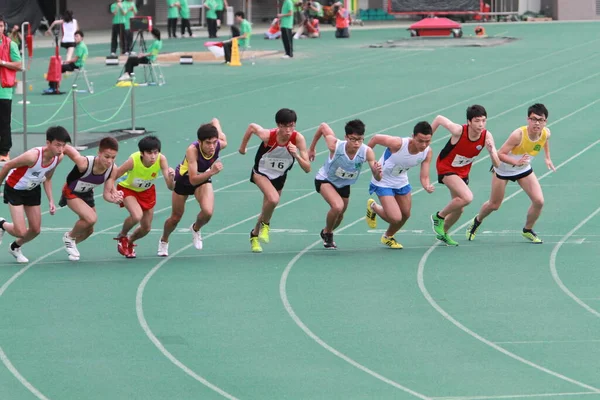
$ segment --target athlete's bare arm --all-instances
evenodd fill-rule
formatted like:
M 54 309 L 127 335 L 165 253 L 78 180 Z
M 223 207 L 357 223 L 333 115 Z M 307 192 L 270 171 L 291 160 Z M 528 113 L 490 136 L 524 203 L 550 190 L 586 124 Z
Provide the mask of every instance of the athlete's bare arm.
M 39 153 L 38 149 L 31 149 L 22 154 L 17 157 L 6 162 L 0 171 L 0 182 L 4 182 L 5 178 L 12 169 L 25 166 L 29 167 L 33 167 L 37 161 Z
M 314 161 L 316 154 L 316 145 L 322 135 L 325 138 L 327 146 L 332 155 L 335 150 L 338 139 L 336 138 L 335 134 L 332 130 L 327 123 L 321 123 L 316 132 L 311 143 L 308 154 L 309 154 L 309 160 Z
M 239 150 L 238 150 L 241 155 L 246 154 L 247 145 L 252 135 L 253 134 L 257 135 L 263 142 L 268 142 L 270 135 L 270 131 L 266 129 L 255 123 L 251 123 L 248 127 L 243 137 Z
M 485 146 L 489 154 L 491 159 L 494 166 L 494 167 L 498 167 L 500 165 L 500 161 L 493 137 L 491 133 L 492 132 L 487 131 L 485 141 Z
M 87 157 L 83 156 L 72 146 L 67 144 L 64 149 L 64 153 L 63 154 L 70 158 L 75 164 L 80 172 L 86 171 L 88 167 L 88 161 Z
M 373 149 L 369 147 L 366 152 L 366 159 L 371 169 L 373 176 L 375 180 L 380 181 L 382 177 L 382 166 L 376 161 L 375 156 Z
M 220 144 L 220 146 L 221 150 L 226 148 L 227 146 L 227 141 L 226 136 L 223 132 L 219 121 L 217 118 L 213 118 L 211 122 L 211 124 L 217 128 L 218 132 L 218 137 Z
M 44 190 L 46 194 L 47 198 L 49 202 L 49 211 L 51 215 L 54 215 L 56 210 L 52 192 L 52 178 L 55 171 L 56 167 L 51 170 L 47 172 L 45 176 L 46 178 L 43 183 Z
M 424 190 L 428 193 L 432 193 L 435 189 L 434 185 L 431 184 L 430 179 L 430 167 L 432 156 L 433 151 L 430 149 L 426 158 L 421 164 L 420 173 L 420 181 Z
M 505 142 L 502 146 L 498 151 L 499 160 L 509 165 L 517 166 L 521 166 L 525 165 L 529 163 L 529 155 L 525 154 L 517 162 L 507 154 L 520 144 L 523 132 L 519 127 L 511 133 Z
M 169 167 L 167 159 L 163 154 L 161 154 L 160 167 L 167 186 L 169 190 L 173 191 L 175 184 L 174 180 L 175 174 L 175 172 L 173 168 Z
M 555 172 L 556 170 L 551 160 L 550 153 L 549 143 L 549 139 L 551 134 L 550 130 L 546 127 L 547 133 L 547 139 L 545 144 L 544 145 L 545 161 L 547 168 Z
M 107 179 L 104 184 L 103 191 L 103 196 L 104 200 L 108 202 L 117 204 L 122 202 L 123 198 L 123 193 L 115 188 L 115 183 L 118 176 L 118 169 L 114 164 L 110 175 Z
M 369 140 L 368 145 L 370 148 L 374 148 L 376 145 L 380 145 L 389 149 L 393 153 L 398 152 L 401 148 L 403 143 L 402 138 L 388 135 L 376 134 Z
M 455 123 L 442 115 L 438 115 L 431 124 L 432 130 L 432 134 L 436 132 L 436 131 L 439 126 L 443 126 L 447 130 L 454 136 L 460 137 L 463 128 L 462 125 Z
M 296 146 L 291 143 L 288 144 L 288 150 L 297 161 L 301 168 L 307 173 L 311 172 L 311 167 L 306 146 L 306 141 L 303 135 L 302 136 L 299 132 L 296 136 Z
M 188 172 L 190 183 L 193 185 L 198 185 L 206 181 L 214 175 L 218 174 L 223 168 L 221 161 L 215 161 L 207 171 L 198 174 L 197 158 L 198 160 L 198 150 L 194 145 L 190 145 L 186 152 L 186 157 L 188 164 Z
M 117 170 L 117 179 L 121 177 L 126 173 L 132 170 L 134 165 L 133 160 L 130 156 L 126 162 L 121 165 Z

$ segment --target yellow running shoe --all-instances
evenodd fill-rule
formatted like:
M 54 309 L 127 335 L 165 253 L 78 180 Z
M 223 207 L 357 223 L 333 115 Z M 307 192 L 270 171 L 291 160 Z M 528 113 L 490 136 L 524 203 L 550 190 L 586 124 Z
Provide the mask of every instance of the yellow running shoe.
M 543 242 L 537 235 L 533 230 L 523 230 L 522 235 L 522 236 L 530 241 L 535 244 L 542 244 Z
M 259 241 L 259 238 L 256 236 L 252 237 L 250 237 L 251 249 L 253 253 L 260 253 L 263 251 Z
M 264 243 L 269 243 L 270 238 L 269 237 L 270 226 L 267 224 L 261 222 L 261 225 L 258 236 L 258 239 Z
M 394 237 L 387 237 L 386 235 L 382 235 L 381 240 L 380 238 L 381 243 L 393 249 L 401 249 L 404 247 L 399 243 L 398 243 Z
M 372 199 L 368 199 L 367 203 L 366 220 L 366 221 L 368 225 L 371 229 L 375 229 L 377 226 L 377 221 L 376 219 L 377 215 L 373 209 L 371 208 L 372 206 L 375 202 L 376 201 Z

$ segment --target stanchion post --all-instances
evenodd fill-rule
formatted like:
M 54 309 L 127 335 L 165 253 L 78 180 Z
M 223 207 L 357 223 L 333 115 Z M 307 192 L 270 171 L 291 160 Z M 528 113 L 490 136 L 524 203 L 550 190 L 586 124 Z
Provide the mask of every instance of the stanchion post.
M 77 105 L 76 101 L 77 85 L 73 83 L 72 87 L 72 91 L 73 113 L 73 145 L 76 149 L 77 147 Z
M 25 49 L 25 44 L 27 40 L 25 38 L 25 28 L 30 22 L 23 22 L 21 26 L 21 30 L 23 37 L 21 44 L 22 48 L 21 50 L 22 56 L 22 74 L 23 96 L 23 152 L 27 151 L 28 147 L 27 140 L 27 91 L 26 64 L 27 53 Z
M 125 129 L 121 131 L 123 132 L 136 135 L 147 133 L 146 132 L 145 128 L 141 127 L 136 127 L 135 114 L 135 73 L 130 73 L 131 85 L 131 129 Z

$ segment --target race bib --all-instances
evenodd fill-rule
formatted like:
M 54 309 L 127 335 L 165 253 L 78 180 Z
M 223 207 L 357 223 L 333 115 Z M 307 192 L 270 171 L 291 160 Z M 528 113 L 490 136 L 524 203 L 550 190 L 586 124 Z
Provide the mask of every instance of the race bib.
M 73 191 L 81 193 L 83 193 L 91 191 L 96 185 L 91 183 L 80 181 L 78 181 Z
M 143 189 L 147 189 L 151 187 L 153 185 L 152 181 L 139 178 L 135 178 L 133 181 L 132 185 L 135 187 Z
M 25 190 L 32 190 L 39 186 L 44 182 L 46 181 L 46 176 L 43 176 L 42 178 L 36 181 L 29 181 Z
M 462 167 L 470 164 L 473 162 L 474 158 L 468 158 L 460 155 L 456 155 L 452 163 L 452 167 Z
M 283 171 L 289 168 L 291 161 L 291 160 L 284 158 L 268 158 L 266 159 L 265 160 L 265 168 L 277 171 Z
M 395 166 L 391 171 L 391 175 L 396 177 L 400 175 L 404 172 L 408 170 L 409 169 L 404 169 L 400 166 Z
M 354 179 L 358 177 L 359 171 L 351 171 L 353 172 L 346 171 L 340 167 L 339 166 L 335 172 L 335 176 L 342 179 Z

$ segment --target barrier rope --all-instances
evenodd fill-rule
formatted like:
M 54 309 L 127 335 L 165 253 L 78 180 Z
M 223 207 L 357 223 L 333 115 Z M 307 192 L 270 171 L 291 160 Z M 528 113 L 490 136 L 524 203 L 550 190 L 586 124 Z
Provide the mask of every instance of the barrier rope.
M 60 106 L 52 116 L 45 121 L 41 123 L 37 124 L 28 124 L 28 128 L 32 128 L 44 126 L 53 120 L 65 106 L 71 99 L 72 89 L 67 93 L 67 95 L 65 99 L 61 104 Z M 23 126 L 23 122 L 15 119 L 11 116 L 12 121 L 21 126 Z
M 105 123 L 110 121 L 116 118 L 116 117 L 122 110 L 127 102 L 128 99 L 131 94 L 132 87 L 130 87 L 128 92 L 119 108 L 118 109 L 112 116 L 107 119 L 99 119 L 94 117 L 83 105 L 79 99 L 78 97 L 77 99 L 77 103 L 78 105 L 84 112 L 86 114 L 93 120 L 100 123 Z

